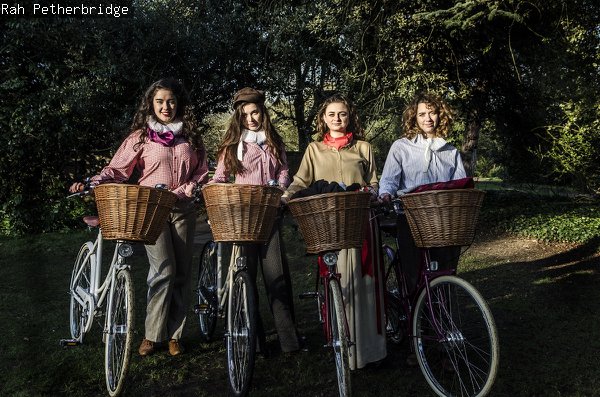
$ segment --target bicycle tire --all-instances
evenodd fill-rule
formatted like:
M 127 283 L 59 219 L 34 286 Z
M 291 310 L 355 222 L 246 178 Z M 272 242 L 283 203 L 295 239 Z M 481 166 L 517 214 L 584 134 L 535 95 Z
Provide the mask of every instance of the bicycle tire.
M 109 294 L 109 301 L 107 305 L 105 355 L 105 366 L 106 384 L 110 397 L 118 396 L 122 391 L 127 373 L 131 354 L 134 320 L 134 295 L 133 286 L 129 270 L 124 269 L 117 272 L 112 290 Z
M 440 396 L 484 396 L 488 394 L 494 382 L 497 372 L 499 360 L 499 345 L 496 327 L 489 307 L 478 291 L 466 281 L 456 276 L 440 276 L 431 281 L 428 294 L 426 288 L 421 292 L 416 304 L 413 325 L 414 347 L 419 365 L 430 387 Z
M 331 342 L 334 354 L 334 360 L 336 364 L 336 372 L 338 384 L 339 397 L 347 397 L 351 396 L 351 378 L 349 360 L 349 337 L 347 333 L 346 320 L 345 312 L 342 297 L 341 288 L 338 281 L 334 279 L 327 282 L 328 293 L 331 298 L 332 307 L 328 311 L 328 316 L 331 332 Z
M 75 298 L 78 287 L 89 294 L 91 286 L 91 274 L 95 258 L 94 254 L 89 254 L 93 249 L 93 244 L 90 242 L 86 242 L 81 247 L 77 256 L 72 273 L 69 290 L 70 298 L 70 327 L 71 337 L 75 340 L 82 342 L 84 334 L 88 331 L 91 320 L 90 308 L 82 304 Z
M 198 315 L 201 339 L 206 342 L 211 342 L 216 327 L 218 312 L 217 281 L 217 252 L 216 254 L 217 244 L 213 241 L 209 241 L 205 243 L 201 252 L 196 290 L 198 307 L 200 308 Z
M 385 286 L 386 284 L 385 298 L 386 333 L 388 341 L 395 344 L 399 344 L 403 341 L 404 337 L 408 330 L 408 317 L 401 302 L 401 275 L 399 270 L 397 261 L 395 261 L 395 253 L 392 248 L 384 244 L 383 247 L 383 255 L 385 274 Z
M 227 363 L 230 395 L 237 397 L 246 396 L 250 389 L 255 364 L 257 329 L 257 311 L 254 284 L 248 272 L 244 270 L 236 273 L 230 295 L 230 304 L 228 308 L 228 330 L 226 339 L 227 357 Z

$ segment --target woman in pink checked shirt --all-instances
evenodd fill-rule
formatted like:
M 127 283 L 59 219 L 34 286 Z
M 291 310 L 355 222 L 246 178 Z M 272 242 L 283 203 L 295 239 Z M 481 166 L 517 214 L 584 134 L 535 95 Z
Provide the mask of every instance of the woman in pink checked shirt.
M 153 187 L 160 183 L 177 195 L 178 199 L 161 234 L 155 244 L 145 246 L 149 261 L 147 307 L 145 323 L 145 336 L 139 348 L 139 354 L 145 356 L 154 353 L 158 343 L 168 341 L 169 353 L 174 356 L 182 353 L 180 341 L 188 307 L 187 294 L 190 288 L 193 243 L 196 221 L 196 212 L 192 199 L 192 193 L 195 186 L 206 182 L 208 175 L 207 159 L 204 145 L 195 127 L 188 106 L 188 96 L 182 84 L 174 79 L 169 78 L 156 81 L 145 92 L 130 129 L 131 133 L 123 142 L 108 165 L 97 175 L 91 178 L 92 185 L 111 182 L 118 183 L 126 182 L 135 170 L 139 173 L 139 185 Z M 68 189 L 72 192 L 82 191 L 85 186 L 81 183 L 75 183 Z
M 231 175 L 235 177 L 235 183 L 242 184 L 267 185 L 269 181 L 276 181 L 281 189 L 285 189 L 290 182 L 284 143 L 272 123 L 264 103 L 265 97 L 264 92 L 251 88 L 243 88 L 234 95 L 233 104 L 234 113 L 231 117 L 227 131 L 218 150 L 218 164 L 212 182 L 228 182 Z M 276 221 L 270 240 L 265 246 L 251 248 L 253 252 L 248 255 L 248 266 L 251 276 L 256 280 L 259 258 L 261 258 L 263 277 L 282 352 L 297 352 L 301 347 L 295 324 L 292 292 L 289 269 L 282 247 L 279 221 Z M 259 323 L 259 351 L 265 355 L 265 338 L 261 320 Z M 232 256 L 237 256 L 235 251 Z

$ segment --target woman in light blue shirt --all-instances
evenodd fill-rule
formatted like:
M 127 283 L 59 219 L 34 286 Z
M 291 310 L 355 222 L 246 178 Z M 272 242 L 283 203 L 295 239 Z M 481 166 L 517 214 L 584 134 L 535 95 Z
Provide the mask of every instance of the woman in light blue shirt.
M 449 134 L 452 117 L 449 107 L 440 97 L 427 93 L 421 93 L 416 96 L 403 112 L 404 137 L 394 142 L 387 156 L 380 182 L 380 198 L 385 202 L 389 202 L 392 198 L 409 192 L 421 185 L 438 182 L 444 182 L 466 177 L 459 151 L 443 139 Z M 400 259 L 407 277 L 408 288 L 416 288 L 417 278 L 417 271 L 420 259 L 420 252 L 416 247 L 408 226 L 405 215 L 398 217 L 398 233 L 400 245 Z M 437 260 L 441 269 L 456 268 L 461 247 L 430 248 L 431 260 Z
M 446 103 L 436 96 L 426 93 L 417 95 L 404 111 L 403 116 L 404 137 L 394 142 L 389 151 L 384 167 L 379 187 L 380 197 L 387 201 L 392 197 L 404 194 L 413 190 L 420 185 L 437 182 L 443 182 L 466 177 L 460 154 L 456 148 L 445 141 L 452 119 L 451 113 Z

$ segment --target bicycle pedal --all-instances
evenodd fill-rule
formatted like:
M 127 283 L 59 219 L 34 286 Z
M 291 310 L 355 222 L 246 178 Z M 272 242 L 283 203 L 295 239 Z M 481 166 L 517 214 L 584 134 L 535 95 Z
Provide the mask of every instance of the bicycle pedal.
M 309 292 L 306 292 L 299 294 L 299 298 L 301 299 L 316 298 L 318 297 L 318 293 L 313 291 Z
M 82 343 L 75 339 L 61 339 L 59 342 L 60 346 L 67 348 L 68 347 L 75 347 L 80 345 Z
M 198 304 L 194 306 L 194 313 L 198 315 L 199 314 L 208 315 L 210 312 L 210 305 L 204 303 L 202 304 Z

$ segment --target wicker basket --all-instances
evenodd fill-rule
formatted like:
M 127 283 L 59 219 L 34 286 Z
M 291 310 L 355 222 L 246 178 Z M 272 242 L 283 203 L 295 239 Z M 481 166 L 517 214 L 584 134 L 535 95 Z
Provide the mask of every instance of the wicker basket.
M 252 242 L 263 243 L 268 241 L 276 218 L 282 192 L 279 188 L 266 186 L 220 183 L 212 183 L 204 186 L 202 191 L 208 216 L 211 226 L 214 241 L 245 242 Z
M 342 192 L 338 193 L 328 193 L 290 200 L 288 205 L 299 226 L 302 235 L 306 244 L 307 253 L 318 253 L 349 248 L 361 248 L 364 236 L 364 226 L 368 219 L 370 200 L 370 193 L 364 192 Z
M 138 241 L 148 244 L 154 244 L 165 226 L 165 222 L 171 210 L 177 199 L 176 195 L 168 191 L 136 185 L 108 183 L 99 185 L 94 188 L 94 193 L 102 230 L 103 238 L 111 240 L 121 240 Z
M 454 190 L 438 190 L 404 195 L 400 197 L 416 246 L 421 248 L 470 245 L 473 240 L 479 212 L 485 194 L 482 190 L 470 189 L 458 189 Z

